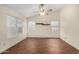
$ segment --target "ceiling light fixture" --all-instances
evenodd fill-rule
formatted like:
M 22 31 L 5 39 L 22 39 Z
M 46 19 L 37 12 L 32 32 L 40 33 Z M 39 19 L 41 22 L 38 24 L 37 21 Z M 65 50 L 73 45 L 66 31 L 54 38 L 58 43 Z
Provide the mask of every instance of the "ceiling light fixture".
M 46 15 L 46 12 L 44 8 L 44 4 L 41 4 L 40 6 L 40 10 L 39 14 L 43 16 Z

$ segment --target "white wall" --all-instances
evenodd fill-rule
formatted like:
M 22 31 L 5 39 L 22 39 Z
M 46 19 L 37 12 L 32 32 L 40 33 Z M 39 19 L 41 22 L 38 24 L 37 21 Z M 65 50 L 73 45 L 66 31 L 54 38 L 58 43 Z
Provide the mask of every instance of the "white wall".
M 35 27 L 30 30 L 28 28 L 28 37 L 59 37 L 59 30 L 57 31 L 53 31 L 52 33 L 52 27 L 50 25 L 46 26 L 45 24 L 45 26 L 39 25 L 35 25 Z M 31 18 L 28 19 L 28 23 L 30 21 L 35 21 L 35 23 L 41 23 L 42 22 L 43 23 L 50 24 L 52 20 L 53 21 L 59 21 L 59 11 L 55 11 L 57 12 L 54 12 L 51 14 L 44 16 L 38 16 Z
M 60 25 L 60 33 L 61 39 L 62 39 L 70 44 L 76 48 L 79 49 L 79 5 L 66 5 L 62 10 L 61 12 L 60 19 L 61 22 L 60 23 L 61 27 Z
M 23 33 L 14 38 L 10 39 L 7 38 L 7 34 L 6 25 L 7 16 L 9 15 L 10 16 L 14 16 L 20 18 L 22 20 L 24 21 L 22 22 L 26 22 L 23 20 L 25 20 L 24 16 L 20 15 L 14 11 L 1 5 L 0 6 L 0 53 L 4 51 L 10 47 L 14 45 L 18 42 L 19 42 L 25 38 L 26 37 L 25 33 Z M 25 29 L 24 25 L 23 28 L 24 29 Z

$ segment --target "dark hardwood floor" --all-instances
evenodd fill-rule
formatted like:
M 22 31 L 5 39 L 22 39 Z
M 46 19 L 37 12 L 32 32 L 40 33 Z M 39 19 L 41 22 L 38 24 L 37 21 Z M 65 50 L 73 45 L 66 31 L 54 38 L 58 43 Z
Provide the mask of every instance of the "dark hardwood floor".
M 22 41 L 14 46 L 10 48 L 1 54 L 78 54 L 79 52 L 79 50 L 76 49 L 67 43 L 60 39 L 56 38 L 57 39 L 53 38 L 26 38 L 26 39 Z

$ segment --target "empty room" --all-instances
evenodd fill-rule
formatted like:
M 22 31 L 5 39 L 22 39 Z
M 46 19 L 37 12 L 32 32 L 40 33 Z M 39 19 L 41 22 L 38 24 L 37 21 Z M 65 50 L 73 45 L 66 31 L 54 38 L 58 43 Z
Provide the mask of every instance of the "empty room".
M 79 54 L 79 25 L 78 27 L 79 23 L 79 5 L 77 4 L 0 4 L 0 54 Z

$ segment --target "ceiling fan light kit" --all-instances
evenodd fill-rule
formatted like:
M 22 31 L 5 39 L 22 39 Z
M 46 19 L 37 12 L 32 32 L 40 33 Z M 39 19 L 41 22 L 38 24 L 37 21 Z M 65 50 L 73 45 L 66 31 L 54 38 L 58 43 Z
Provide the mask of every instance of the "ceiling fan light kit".
M 42 16 L 46 15 L 46 12 L 40 12 L 41 17 Z
M 42 16 L 46 15 L 46 12 L 44 8 L 44 4 L 41 4 L 40 7 L 39 11 L 40 10 L 39 14 Z

